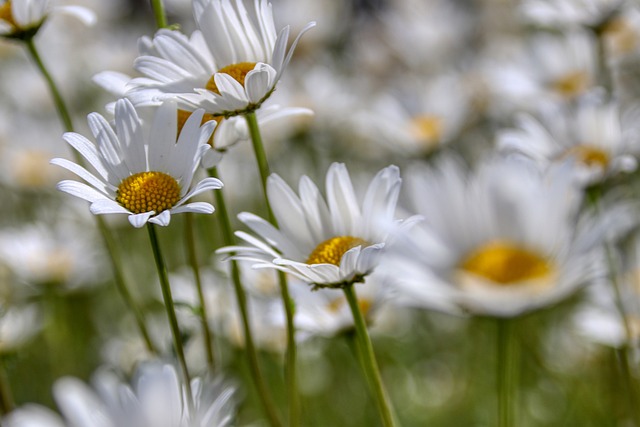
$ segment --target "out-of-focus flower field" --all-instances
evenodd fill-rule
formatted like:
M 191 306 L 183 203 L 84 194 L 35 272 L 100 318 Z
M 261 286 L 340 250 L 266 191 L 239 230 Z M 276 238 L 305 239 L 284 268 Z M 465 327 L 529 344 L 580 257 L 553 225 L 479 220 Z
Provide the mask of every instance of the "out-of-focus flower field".
M 640 3 L 628 0 L 281 0 L 211 0 L 0 0 L 0 425 L 9 427 L 384 426 L 640 427 L 640 203 Z M 165 208 L 151 200 L 139 208 L 124 181 L 136 183 L 144 171 L 177 187 Z M 17 11 L 37 15 L 42 4 L 46 11 L 33 27 L 22 27 Z M 52 91 L 53 83 L 70 113 L 68 124 Z M 153 251 L 159 249 L 166 264 L 166 284 Z M 267 181 L 258 146 L 262 142 L 271 176 Z M 158 30 L 160 4 L 169 28 Z M 353 324 L 357 311 L 367 325 Z

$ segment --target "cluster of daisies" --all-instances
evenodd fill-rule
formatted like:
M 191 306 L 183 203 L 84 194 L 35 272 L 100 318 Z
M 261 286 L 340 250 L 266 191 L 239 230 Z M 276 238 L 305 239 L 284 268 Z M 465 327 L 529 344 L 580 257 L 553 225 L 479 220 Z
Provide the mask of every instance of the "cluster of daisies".
M 640 58 L 640 7 L 621 0 L 526 0 L 513 9 L 493 10 L 487 1 L 486 22 L 473 21 L 474 11 L 447 1 L 389 0 L 385 8 L 352 7 L 353 22 L 338 29 L 343 6 L 329 2 L 321 12 L 305 1 L 290 9 L 318 12 L 318 24 L 292 17 L 292 26 L 276 27 L 273 10 L 287 17 L 285 7 L 262 0 L 191 0 L 188 4 L 190 35 L 173 26 L 140 38 L 131 76 L 120 71 L 99 71 L 91 79 L 110 96 L 104 114 L 92 113 L 86 118 L 91 139 L 68 128 L 62 137 L 77 157 L 57 156 L 49 162 L 65 172 L 56 189 L 88 202 L 92 215 L 124 214 L 133 228 L 171 226 L 175 214 L 210 214 L 215 219 L 229 215 L 222 194 L 239 205 L 248 205 L 242 195 L 264 194 L 262 215 L 240 211 L 235 235 L 215 250 L 194 281 L 190 272 L 172 268 L 170 279 L 181 328 L 198 337 L 189 342 L 186 360 L 197 377 L 189 378 L 181 348 L 144 348 L 141 337 L 116 337 L 103 351 L 107 364 L 95 373 L 92 387 L 71 376 L 56 381 L 53 393 L 61 414 L 31 403 L 15 409 L 0 401 L 7 426 L 233 426 L 240 401 L 237 382 L 200 368 L 211 332 L 201 324 L 212 325 L 236 346 L 252 351 L 253 345 L 285 354 L 315 335 L 333 337 L 358 327 L 357 310 L 370 326 L 383 321 L 386 307 L 418 307 L 464 317 L 516 318 L 580 295 L 584 298 L 572 319 L 576 327 L 599 342 L 633 352 L 639 335 L 637 270 L 640 265 L 635 174 L 640 148 L 640 107 L 631 70 Z M 109 270 L 97 245 L 68 245 L 76 218 L 57 231 L 38 220 L 33 227 L 0 229 L 0 265 L 6 265 L 17 283 L 64 284 L 69 292 Z M 83 6 L 50 6 L 48 0 L 6 0 L 0 4 L 0 36 L 25 44 L 40 67 L 44 68 L 35 48 L 42 27 L 57 15 L 70 14 L 91 25 L 96 16 Z M 16 349 L 37 333 L 42 319 L 30 297 L 10 286 L 0 296 L 0 344 Z M 252 141 L 263 174 L 260 129 L 276 141 L 266 151 L 275 172 L 261 181 L 247 141 Z M 325 57 L 307 52 L 325 45 L 336 51 L 325 67 L 309 64 Z M 146 341 L 170 342 L 163 318 Z M 512 37 L 514 19 L 527 25 L 527 37 Z M 134 374 L 127 380 L 118 369 L 124 365 Z M 55 89 L 51 90 L 60 113 L 62 102 Z M 167 1 L 176 18 L 183 9 Z M 229 291 L 240 276 L 242 286 Z

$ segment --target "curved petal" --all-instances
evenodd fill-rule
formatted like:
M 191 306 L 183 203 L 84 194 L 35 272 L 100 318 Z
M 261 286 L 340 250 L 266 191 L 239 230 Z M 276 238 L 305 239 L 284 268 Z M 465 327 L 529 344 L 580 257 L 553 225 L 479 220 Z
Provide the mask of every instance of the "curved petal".
M 150 217 L 151 217 L 156 214 L 153 210 L 149 212 L 138 214 L 131 214 L 128 218 L 130 224 L 136 228 L 140 228 L 146 224 Z
M 162 226 L 168 226 L 170 222 L 171 217 L 171 213 L 170 210 L 165 210 L 158 215 L 151 217 L 148 221 L 155 224 Z

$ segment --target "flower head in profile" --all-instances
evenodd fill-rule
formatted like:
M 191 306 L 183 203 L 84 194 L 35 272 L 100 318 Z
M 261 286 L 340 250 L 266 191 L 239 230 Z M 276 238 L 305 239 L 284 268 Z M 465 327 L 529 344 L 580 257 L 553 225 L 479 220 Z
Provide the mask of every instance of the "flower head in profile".
M 0 36 L 11 38 L 26 39 L 33 37 L 37 32 L 50 13 L 65 13 L 76 17 L 88 25 L 92 24 L 95 20 L 95 15 L 86 8 L 78 6 L 60 6 L 56 7 L 51 10 L 49 0 L 8 0 L 0 4 Z
M 65 133 L 64 138 L 94 168 L 95 174 L 75 163 L 61 158 L 52 159 L 52 163 L 65 168 L 82 178 L 87 184 L 71 180 L 64 180 L 57 184 L 57 189 L 91 202 L 90 209 L 93 214 L 126 214 L 133 227 L 141 227 L 148 222 L 168 226 L 172 214 L 186 212 L 211 213 L 215 210 L 211 204 L 204 202 L 187 203 L 188 199 L 202 192 L 222 188 L 222 183 L 214 178 L 206 178 L 192 186 L 193 177 L 203 155 L 210 147 L 207 143 L 215 127 L 215 121 L 210 121 L 201 126 L 203 110 L 195 111 L 187 121 L 178 136 L 177 107 L 174 101 L 166 101 L 156 112 L 150 130 L 146 134 L 143 124 L 131 103 L 124 98 L 117 102 L 115 110 L 115 129 L 99 114 L 93 113 L 88 116 L 88 123 L 96 140 L 95 144 L 77 133 Z
M 3 419 L 8 427 L 24 427 L 28 426 L 57 427 L 72 426 L 95 427 L 115 426 L 124 427 L 226 427 L 232 426 L 235 410 L 235 387 L 221 378 L 197 378 L 192 381 L 193 403 L 188 405 L 186 401 L 185 385 L 181 383 L 175 368 L 171 365 L 152 362 L 148 362 L 138 367 L 132 385 L 125 382 L 115 373 L 106 369 L 101 369 L 94 375 L 92 388 L 77 378 L 65 377 L 58 380 L 54 386 L 54 396 L 64 420 L 50 410 L 39 405 L 29 404 L 19 408 Z
M 579 211 L 582 195 L 570 165 L 561 165 L 543 173 L 530 163 L 520 159 L 497 159 L 485 163 L 478 171 L 469 173 L 456 162 L 443 163 L 438 170 L 425 169 L 413 170 L 407 181 L 414 211 L 424 217 L 423 221 L 413 223 L 386 254 L 383 270 L 395 284 L 402 298 L 411 303 L 446 311 L 453 311 L 500 317 L 510 317 L 560 301 L 581 287 L 602 276 L 603 270 L 601 242 L 603 230 L 581 216 Z
M 265 0 L 255 0 L 246 7 L 242 0 L 194 0 L 193 5 L 197 29 L 190 38 L 176 31 L 160 30 L 153 39 L 143 38 L 140 43 L 141 56 L 135 61 L 135 68 L 146 77 L 131 80 L 127 95 L 136 105 L 156 103 L 163 99 L 179 95 L 186 111 L 204 108 L 211 116 L 229 117 L 257 110 L 271 94 L 287 66 L 301 35 L 316 24 L 311 22 L 304 28 L 287 51 L 287 45 L 290 29 L 286 27 L 276 34 L 271 5 Z
M 361 203 L 356 195 L 345 164 L 333 163 L 326 176 L 326 201 L 310 178 L 304 176 L 300 179 L 298 196 L 277 174 L 270 175 L 267 184 L 268 198 L 278 225 L 278 229 L 258 216 L 248 213 L 241 213 L 238 218 L 257 234 L 260 239 L 239 230 L 236 235 L 251 245 L 224 248 L 221 252 L 234 252 L 236 259 L 254 261 L 254 268 L 274 268 L 291 274 L 316 287 L 338 287 L 363 280 L 375 267 L 386 240 L 389 229 L 387 225 L 392 224 L 401 183 L 398 167 L 389 166 L 378 173 L 371 182 Z

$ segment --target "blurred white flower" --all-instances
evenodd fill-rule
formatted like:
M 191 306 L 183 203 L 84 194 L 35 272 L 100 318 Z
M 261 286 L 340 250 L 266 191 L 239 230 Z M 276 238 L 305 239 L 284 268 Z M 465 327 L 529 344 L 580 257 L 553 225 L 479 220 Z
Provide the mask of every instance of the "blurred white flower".
M 371 182 L 361 204 L 356 195 L 345 164 L 333 163 L 326 176 L 327 202 L 323 199 L 316 185 L 306 175 L 300 179 L 299 196 L 276 174 L 270 176 L 267 183 L 268 198 L 279 227 L 275 227 L 261 217 L 245 212 L 237 216 L 261 238 L 239 231 L 235 234 L 252 246 L 230 246 L 218 251 L 225 253 L 234 253 L 233 258 L 254 262 L 254 268 L 274 268 L 293 275 L 316 287 L 334 287 L 361 280 L 375 268 L 387 237 L 388 227 L 394 222 L 395 208 L 401 184 L 398 167 L 389 166 L 378 173 Z
M 589 32 L 577 30 L 558 35 L 544 34 L 536 34 L 528 42 L 528 47 L 515 46 L 515 53 L 509 58 L 487 58 L 486 81 L 494 97 L 495 108 L 512 111 L 513 106 L 526 111 L 541 104 L 556 104 L 570 101 L 592 89 L 595 85 L 598 59 L 595 39 Z
M 51 14 L 68 14 L 76 17 L 89 26 L 94 23 L 96 18 L 93 12 L 83 7 L 77 6 L 59 6 L 52 8 L 50 6 L 50 0 L 6 0 L 0 7 L 0 36 L 20 38 L 27 38 L 33 36 L 38 30 L 45 20 Z
M 403 300 L 410 304 L 421 305 L 443 310 L 504 317 L 509 317 L 557 302 L 602 275 L 602 253 L 598 245 L 603 235 L 603 229 L 579 221 L 578 210 L 582 197 L 570 166 L 562 165 L 542 174 L 529 162 L 519 159 L 495 159 L 481 165 L 477 172 L 468 174 L 461 165 L 453 161 L 445 162 L 436 170 L 425 169 L 412 171 L 407 183 L 413 209 L 425 219 L 413 224 L 385 256 L 384 270 L 395 284 Z
M 215 122 L 211 121 L 200 126 L 204 111 L 198 110 L 186 122 L 178 137 L 177 108 L 175 102 L 167 101 L 157 109 L 151 129 L 146 135 L 142 122 L 131 103 L 125 98 L 116 103 L 115 120 L 115 131 L 101 115 L 93 113 L 88 116 L 88 123 L 98 143 L 96 145 L 78 133 L 66 133 L 63 138 L 82 155 L 95 170 L 97 175 L 77 164 L 61 158 L 53 159 L 52 163 L 68 169 L 91 185 L 65 179 L 58 184 L 57 189 L 91 202 L 90 211 L 95 214 L 126 214 L 133 227 L 141 227 L 149 222 L 164 226 L 168 225 L 172 214 L 185 212 L 212 213 L 215 209 L 207 202 L 186 203 L 189 198 L 205 191 L 222 188 L 222 183 L 214 178 L 205 178 L 192 187 L 193 176 L 205 151 L 210 148 L 207 142 L 215 126 Z
M 459 134 L 467 119 L 471 108 L 471 96 L 464 84 L 462 77 L 450 75 L 430 80 L 426 83 L 411 81 L 411 92 L 399 97 L 384 95 L 375 104 L 366 115 L 367 126 L 372 128 L 372 132 L 377 132 L 377 139 L 391 147 L 395 151 L 403 152 L 412 155 L 418 155 L 428 153 L 449 142 Z
M 526 155 L 545 167 L 553 162 L 563 162 L 570 158 L 574 159 L 586 183 L 596 181 L 619 172 L 629 172 L 635 170 L 637 162 L 636 158 L 640 152 L 640 106 L 633 106 L 621 111 L 616 100 L 606 101 L 601 94 L 592 93 L 579 99 L 572 105 L 545 111 L 541 114 L 542 120 L 538 121 L 530 115 L 522 114 L 517 118 L 517 128 L 502 131 L 498 135 L 498 149 L 508 152 L 518 152 Z
M 33 337 L 42 328 L 42 316 L 38 307 L 33 304 L 28 304 L 20 306 L 12 306 L 5 308 L 1 308 L 4 304 L 0 305 L 0 356 L 9 352 L 14 351 Z
M 94 386 L 90 387 L 79 379 L 67 377 L 58 380 L 54 386 L 55 399 L 63 416 L 64 420 L 49 410 L 36 405 L 26 405 L 14 411 L 3 420 L 7 427 L 25 427 L 29 426 L 50 427 L 78 426 L 91 427 L 227 427 L 232 425 L 235 414 L 235 387 L 221 378 L 197 378 L 192 380 L 193 404 L 187 406 L 185 390 L 173 365 L 149 362 L 139 366 L 131 386 L 114 373 L 105 369 L 97 371 L 93 379 Z
M 11 229 L 0 230 L 0 264 L 6 264 L 21 283 L 29 285 L 54 285 L 58 290 L 73 291 L 101 283 L 105 276 L 104 254 L 96 242 L 98 238 L 92 233 L 87 233 L 86 228 L 71 219 L 52 223 L 38 222 Z
M 596 28 L 602 25 L 609 19 L 615 15 L 618 11 L 626 2 L 626 0 L 524 0 L 520 6 L 523 15 L 528 21 L 544 27 L 557 27 L 564 29 L 580 26 Z

